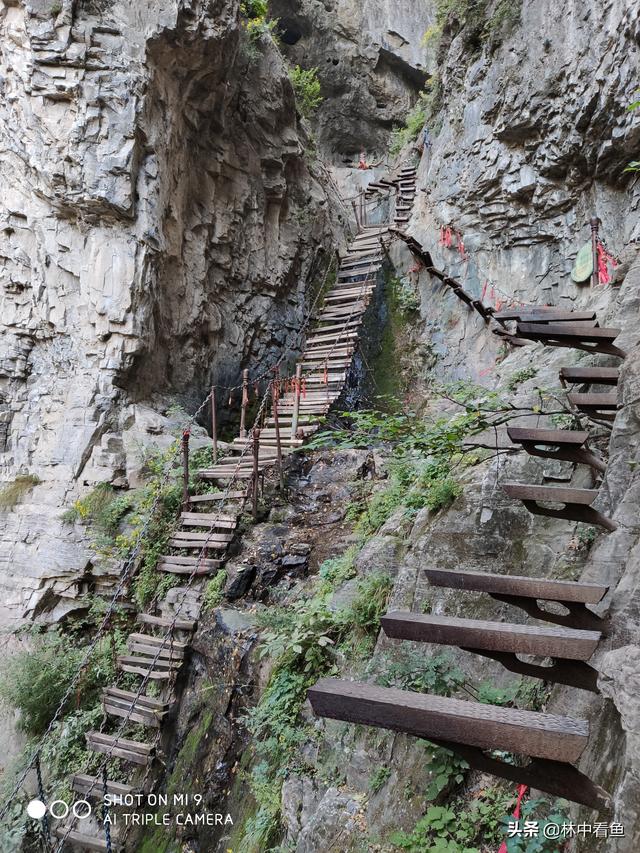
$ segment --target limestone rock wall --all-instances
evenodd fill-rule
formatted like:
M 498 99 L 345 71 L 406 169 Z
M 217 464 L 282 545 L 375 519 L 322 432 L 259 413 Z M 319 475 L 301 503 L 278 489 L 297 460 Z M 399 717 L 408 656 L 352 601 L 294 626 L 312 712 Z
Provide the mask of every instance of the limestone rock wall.
M 85 576 L 104 571 L 94 566 L 82 531 L 60 525 L 61 509 L 83 488 L 105 480 L 124 486 L 135 463 L 136 444 L 150 442 L 170 424 L 148 415 L 148 405 L 163 413 L 171 397 L 193 412 L 210 384 L 236 381 L 241 367 L 267 363 L 286 346 L 297 347 L 292 331 L 300 326 L 309 287 L 325 268 L 330 239 L 330 208 L 296 115 L 294 97 L 281 57 L 268 39 L 250 46 L 234 0 L 135 2 L 6 0 L 0 4 L 0 148 L 0 323 L 0 478 L 4 484 L 27 472 L 42 481 L 27 493 L 17 510 L 3 513 L 0 566 L 0 625 L 71 607 Z

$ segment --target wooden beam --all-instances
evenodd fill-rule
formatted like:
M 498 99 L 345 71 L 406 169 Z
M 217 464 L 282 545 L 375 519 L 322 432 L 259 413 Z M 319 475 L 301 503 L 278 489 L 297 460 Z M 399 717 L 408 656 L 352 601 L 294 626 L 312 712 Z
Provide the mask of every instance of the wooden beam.
M 601 638 L 600 632 L 568 629 L 556 627 L 528 625 L 429 615 L 394 610 L 382 617 L 382 627 L 387 636 L 397 639 L 490 650 L 582 661 L 586 661 L 593 655 Z
M 308 693 L 313 710 L 319 716 L 390 729 L 429 739 L 442 738 L 485 749 L 497 749 L 535 757 L 570 763 L 577 761 L 586 747 L 589 731 L 588 721 L 556 715 L 511 709 L 431 695 L 380 687 L 368 684 L 326 678 L 319 681 Z
M 596 604 L 601 601 L 609 587 L 600 584 L 554 580 L 516 575 L 503 575 L 480 572 L 437 569 L 426 569 L 425 573 L 432 585 L 443 587 L 522 597 L 567 603 Z

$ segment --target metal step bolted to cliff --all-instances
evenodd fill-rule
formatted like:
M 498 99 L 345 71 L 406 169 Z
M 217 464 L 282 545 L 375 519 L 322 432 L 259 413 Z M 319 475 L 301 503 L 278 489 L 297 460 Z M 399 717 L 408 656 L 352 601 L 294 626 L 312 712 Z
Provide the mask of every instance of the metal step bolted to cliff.
M 481 705 L 477 703 L 334 679 L 322 679 L 309 692 L 310 703 L 318 716 L 385 728 L 422 737 L 455 753 L 475 768 L 602 811 L 610 805 L 610 795 L 574 766 L 588 743 L 589 721 L 566 716 Z M 428 580 L 436 586 L 488 593 L 493 598 L 524 610 L 531 617 L 561 627 L 544 627 L 391 611 L 382 620 L 383 631 L 390 638 L 448 645 L 494 659 L 512 672 L 597 693 L 597 672 L 588 662 L 608 630 L 608 621 L 589 608 L 601 602 L 609 587 L 594 584 L 450 570 L 427 570 Z M 430 257 L 413 238 L 400 234 L 412 251 L 423 260 L 425 268 L 453 289 L 460 298 L 484 317 L 500 324 L 496 332 L 518 347 L 534 341 L 549 346 L 562 346 L 624 359 L 626 353 L 614 343 L 621 330 L 600 327 L 594 312 L 576 312 L 530 306 L 496 312 L 463 292 L 458 283 L 435 270 Z M 534 514 L 590 523 L 614 532 L 618 524 L 591 506 L 598 499 L 598 490 L 511 483 L 502 484 L 507 494 L 520 500 Z M 529 429 L 508 428 L 509 439 L 533 456 L 564 460 L 588 466 L 596 477 L 601 477 L 607 466 L 589 447 L 587 430 Z M 610 424 L 618 407 L 617 395 L 609 392 L 568 393 L 568 405 L 577 418 L 582 414 L 598 424 Z M 620 370 L 610 366 L 562 367 L 559 381 L 584 387 L 617 385 Z M 529 760 L 522 767 L 486 754 L 488 750 L 510 751 Z M 551 667 L 521 661 L 519 653 L 552 660 Z M 540 606 L 539 601 L 563 605 L 567 612 L 563 615 Z M 517 324 L 514 333 L 505 329 L 508 322 Z

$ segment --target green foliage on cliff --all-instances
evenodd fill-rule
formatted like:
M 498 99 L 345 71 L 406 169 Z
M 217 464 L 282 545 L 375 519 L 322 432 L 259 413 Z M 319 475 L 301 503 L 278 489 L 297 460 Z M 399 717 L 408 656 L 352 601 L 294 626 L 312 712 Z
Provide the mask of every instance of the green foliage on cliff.
M 280 823 L 280 791 L 286 775 L 300 763 L 298 748 L 312 736 L 299 719 L 308 689 L 319 677 L 337 672 L 342 653 L 351 656 L 360 639 L 373 637 L 378 633 L 391 585 L 391 579 L 382 574 L 371 574 L 360 580 L 353 601 L 342 609 L 331 606 L 332 595 L 353 573 L 354 552 L 351 548 L 344 556 L 325 561 L 311 591 L 284 608 L 271 608 L 260 616 L 263 628 L 261 655 L 272 659 L 274 666 L 268 685 L 256 707 L 248 714 L 247 725 L 253 737 L 254 766 L 249 776 L 249 782 L 256 805 L 255 813 L 246 821 L 239 849 L 242 853 L 262 852 L 277 837 Z
M 523 0 L 499 0 L 494 6 L 487 0 L 436 0 L 436 12 L 434 24 L 425 32 L 422 42 L 425 46 L 432 46 L 438 51 L 442 43 L 445 32 L 452 38 L 459 34 L 466 51 L 471 54 L 478 52 L 486 43 L 491 50 L 498 46 L 502 41 L 519 23 Z
M 17 505 L 28 493 L 32 488 L 40 482 L 39 478 L 34 475 L 29 474 L 16 476 L 13 481 L 5 484 L 0 488 L 0 510 L 10 509 Z
M 297 65 L 289 70 L 289 76 L 295 93 L 297 106 L 301 114 L 308 119 L 313 116 L 323 101 L 317 67 L 311 68 L 306 70 Z
M 401 832 L 393 833 L 389 840 L 398 848 L 415 853 L 422 853 L 427 850 L 437 853 L 480 853 L 481 849 L 490 849 L 499 845 L 502 834 L 502 818 L 513 802 L 513 796 L 501 787 L 498 786 L 485 790 L 466 807 L 461 803 L 450 806 L 431 805 L 410 833 Z
M 47 634 L 35 636 L 33 646 L 10 657 L 0 673 L 0 697 L 8 705 L 20 712 L 19 727 L 32 737 L 42 734 L 47 727 L 78 669 L 85 653 L 83 645 L 73 636 L 57 630 Z M 125 636 L 118 628 L 100 640 L 85 669 L 77 691 L 68 698 L 66 709 L 90 707 L 98 697 L 100 687 L 115 676 L 115 656 L 125 650 Z

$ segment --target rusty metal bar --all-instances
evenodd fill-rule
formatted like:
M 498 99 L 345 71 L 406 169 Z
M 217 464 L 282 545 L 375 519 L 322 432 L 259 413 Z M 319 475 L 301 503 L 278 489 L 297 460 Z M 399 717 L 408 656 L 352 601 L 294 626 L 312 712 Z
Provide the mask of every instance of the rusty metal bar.
M 259 477 L 259 445 L 260 431 L 258 428 L 254 428 L 252 432 L 253 446 L 252 445 L 253 457 L 252 497 L 252 513 L 254 521 L 256 521 L 258 516 L 258 499 Z
M 293 411 L 292 415 L 291 434 L 291 438 L 295 439 L 297 431 L 298 425 L 300 402 L 301 384 L 302 368 L 302 364 L 298 363 L 296 367 Z
M 600 221 L 598 217 L 595 215 L 590 218 L 592 252 L 593 260 L 592 283 L 593 287 L 599 285 L 598 264 L 598 258 L 597 249 L 599 225 Z
M 190 499 L 189 492 L 189 440 L 190 434 L 189 430 L 184 430 L 182 437 L 183 478 L 183 508 L 188 508 Z
M 249 369 L 243 370 L 242 387 L 241 417 L 240 420 L 240 438 L 244 438 L 247 437 L 246 423 L 246 416 L 249 400 L 248 388 L 249 386 Z
M 213 453 L 213 462 L 216 463 L 218 455 L 217 426 L 217 420 L 216 399 L 215 395 L 216 387 L 212 385 L 210 394 L 211 396 L 211 417 L 212 431 Z
M 284 492 L 284 480 L 281 439 L 279 420 L 278 406 L 280 389 L 280 385 L 278 372 L 276 370 L 276 377 L 272 384 L 272 410 L 276 442 L 276 451 L 281 493 Z

